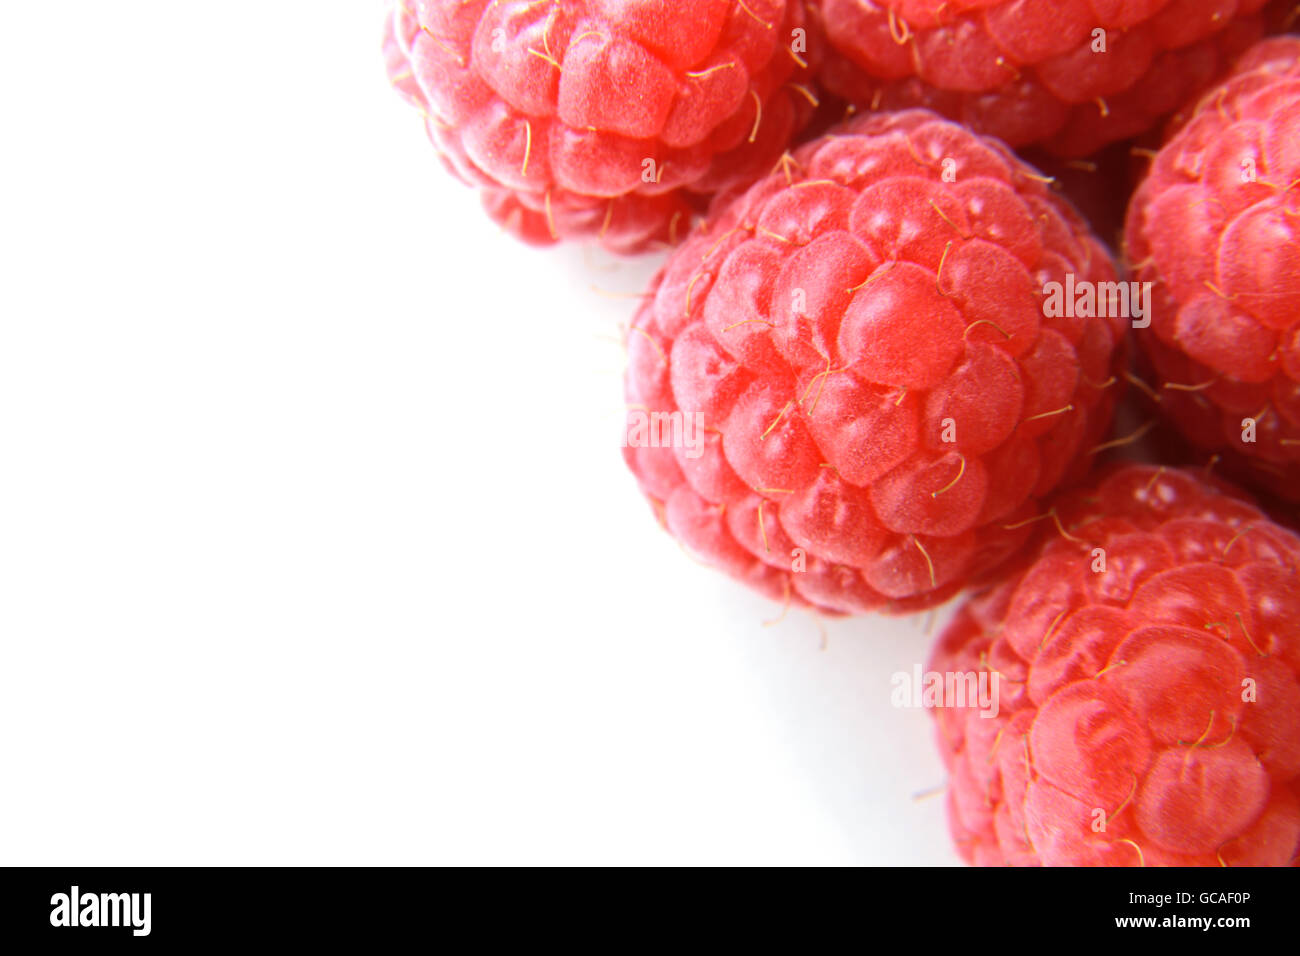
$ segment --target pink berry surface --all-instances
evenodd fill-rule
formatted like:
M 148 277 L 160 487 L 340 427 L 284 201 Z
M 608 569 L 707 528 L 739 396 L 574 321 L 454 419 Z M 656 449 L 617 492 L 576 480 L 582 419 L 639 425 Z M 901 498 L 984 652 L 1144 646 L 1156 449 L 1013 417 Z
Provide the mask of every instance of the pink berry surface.
M 861 116 L 800 149 L 776 172 L 722 207 L 672 255 L 630 327 L 626 397 L 630 416 L 699 422 L 701 439 L 696 446 L 637 438 L 625 450 L 625 458 L 667 529 L 699 557 L 775 598 L 833 613 L 913 610 L 938 604 L 1015 552 L 1041 513 L 1040 498 L 1087 466 L 1112 417 L 1125 323 L 1118 318 L 1048 316 L 1042 293 L 1053 282 L 1109 282 L 1116 276 L 1108 254 L 1075 211 L 1006 148 L 925 111 Z
M 540 245 L 567 239 L 598 241 L 614 251 L 635 252 L 685 235 L 697 200 L 735 179 L 756 178 L 772 166 L 818 103 L 810 85 L 809 59 L 818 49 L 800 0 L 400 0 L 388 20 L 384 48 L 391 82 L 423 115 L 429 136 L 451 172 L 480 189 L 489 214 L 518 237 Z
M 1188 120 L 1159 152 L 1131 204 L 1126 229 L 1127 256 L 1139 281 L 1152 283 L 1154 303 L 1151 328 L 1134 335 L 1147 361 L 1151 389 L 1165 415 L 1199 448 L 1225 456 L 1227 467 L 1292 500 L 1300 499 L 1300 39 L 1289 37 L 1264 41 L 1245 55 L 1233 76 L 1190 108 Z
M 979 865 L 1230 866 L 1294 865 L 1300 845 L 1300 587 L 1296 577 L 1300 538 L 1271 522 L 1239 492 L 1205 481 L 1199 473 L 1132 465 L 1112 470 L 1093 485 L 1058 500 L 1059 528 L 1045 530 L 1041 548 L 1013 574 L 961 608 L 941 638 L 929 664 L 933 673 L 997 675 L 997 713 L 971 706 L 944 706 L 936 710 L 939 747 L 949 770 L 948 805 L 950 828 L 960 854 Z
M 923 105 L 983 133 L 998 136 L 1015 148 L 1036 143 L 1064 156 L 1085 157 L 1108 143 L 1138 135 L 1151 128 L 1222 74 L 1236 54 L 1263 34 L 1261 11 L 1267 0 L 927 0 L 817 0 L 832 51 L 820 76 L 823 86 L 863 108 L 890 109 Z

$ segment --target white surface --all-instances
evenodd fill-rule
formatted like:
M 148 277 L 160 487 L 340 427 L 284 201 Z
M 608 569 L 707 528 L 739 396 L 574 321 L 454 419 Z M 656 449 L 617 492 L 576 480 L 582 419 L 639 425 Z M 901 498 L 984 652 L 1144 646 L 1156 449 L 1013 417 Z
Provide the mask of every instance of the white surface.
M 618 330 L 635 303 L 589 290 L 639 291 L 652 266 L 573 250 L 540 253 L 511 243 L 480 215 L 474 196 L 442 175 L 414 114 L 387 89 L 378 52 L 380 3 L 5 3 L 0 14 L 0 459 L 0 864 L 505 863 L 952 863 L 940 797 L 912 798 L 944 781 L 926 713 L 891 708 L 888 676 L 926 657 L 922 621 L 859 620 L 819 626 L 804 613 L 764 627 L 780 610 L 690 562 L 654 522 L 617 453 L 622 355 Z

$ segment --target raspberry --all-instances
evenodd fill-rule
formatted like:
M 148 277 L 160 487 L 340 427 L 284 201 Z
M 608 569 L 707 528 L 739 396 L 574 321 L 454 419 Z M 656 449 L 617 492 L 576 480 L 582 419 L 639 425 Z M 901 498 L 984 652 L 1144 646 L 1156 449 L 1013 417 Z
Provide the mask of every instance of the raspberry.
M 824 87 L 861 107 L 892 109 L 919 106 L 930 108 L 983 133 L 998 136 L 1014 147 L 1038 143 L 1060 155 L 1078 157 L 1149 129 L 1222 74 L 1234 56 L 1263 34 L 1260 11 L 1270 0 L 966 0 L 817 0 L 832 51 L 819 75 Z M 1100 51 L 1100 32 L 1104 30 L 1105 52 Z
M 1183 126 L 1160 151 L 1130 207 L 1126 232 L 1127 253 L 1139 280 L 1154 283 L 1152 328 L 1138 335 L 1162 410 L 1198 447 L 1223 454 L 1235 477 L 1253 477 L 1278 494 L 1300 501 L 1300 122 L 1300 39 L 1280 38 L 1263 42 L 1245 56 L 1230 79 L 1199 101 Z
M 936 711 L 939 743 L 950 774 L 948 805 L 951 832 L 963 857 L 979 865 L 1288 865 L 1300 847 L 1300 591 L 1296 576 L 1300 538 L 1277 526 L 1229 487 L 1209 484 L 1190 473 L 1131 464 L 1113 470 L 1093 488 L 1065 495 L 1055 509 L 1060 525 L 1017 573 L 963 607 L 942 636 L 930 663 L 930 674 L 970 682 L 968 675 L 997 675 L 997 707 L 941 706 Z
M 808 26 L 802 0 L 549 0 L 404 0 L 395 7 L 387 25 L 385 54 L 390 81 L 425 117 L 427 131 L 451 172 L 480 189 L 489 215 L 525 241 L 545 245 L 561 239 L 597 240 L 615 251 L 633 252 L 686 233 L 692 212 L 692 194 L 709 194 L 734 179 L 755 179 L 767 172 L 811 113 L 818 100 L 807 86 Z
M 775 172 L 722 208 L 678 249 L 658 276 L 629 333 L 627 462 L 669 531 L 697 555 L 771 596 L 832 613 L 911 610 L 939 603 L 1015 551 L 1030 533 L 1024 522 L 1103 435 L 1113 412 L 1120 320 L 1046 317 L 1038 295 L 1068 273 L 1091 282 L 1114 279 L 1113 263 L 1076 213 L 1005 148 L 925 111 L 865 115 L 802 147 Z M 636 431 L 645 421 L 701 426 L 695 444 Z

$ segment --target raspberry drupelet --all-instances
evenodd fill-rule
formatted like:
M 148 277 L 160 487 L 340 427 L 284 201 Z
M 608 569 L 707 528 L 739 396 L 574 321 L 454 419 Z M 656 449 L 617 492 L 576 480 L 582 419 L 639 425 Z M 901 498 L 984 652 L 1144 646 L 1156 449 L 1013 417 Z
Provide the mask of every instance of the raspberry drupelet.
M 1029 535 L 1043 496 L 1088 465 L 1113 416 L 1125 319 L 1045 315 L 1043 291 L 1050 282 L 1111 282 L 1114 264 L 1075 211 L 1006 148 L 925 111 L 861 116 L 797 150 L 776 172 L 720 207 L 670 258 L 629 329 L 626 400 L 636 420 L 698 422 L 702 439 L 695 444 L 630 431 L 624 456 L 666 528 L 693 553 L 773 598 L 829 613 L 906 612 L 939 604 L 1014 553 Z
M 936 711 L 938 742 L 949 772 L 948 821 L 959 852 L 978 865 L 1233 866 L 1294 864 L 1300 845 L 1300 682 L 1300 538 L 1272 522 L 1237 491 L 1191 472 L 1131 464 L 1114 469 L 1092 487 L 1061 496 L 1038 551 L 1005 580 L 962 607 L 941 638 L 929 665 L 930 674 L 996 677 L 996 709 L 946 699 Z
M 1084 157 L 1106 145 L 1148 131 L 1225 72 L 1234 57 L 1264 33 L 1261 11 L 1270 0 L 815 0 L 832 51 L 818 76 L 825 88 L 863 108 L 886 109 L 924 106 L 1017 147 L 1038 143 L 1063 156 Z
M 1152 327 L 1135 336 L 1146 359 L 1151 391 L 1163 412 L 1195 446 L 1222 455 L 1231 474 L 1294 501 L 1300 499 L 1300 39 L 1288 37 L 1262 42 L 1243 58 L 1233 76 L 1190 108 L 1184 125 L 1159 152 L 1129 208 L 1125 250 L 1138 280 L 1153 283 Z
M 590 239 L 618 252 L 634 252 L 684 236 L 700 200 L 733 180 L 755 179 L 769 170 L 818 103 L 810 84 L 810 61 L 818 49 L 800 0 L 399 0 L 386 23 L 385 54 L 390 82 L 423 114 L 429 135 L 452 174 L 480 189 L 489 214 L 518 237 L 535 244 Z

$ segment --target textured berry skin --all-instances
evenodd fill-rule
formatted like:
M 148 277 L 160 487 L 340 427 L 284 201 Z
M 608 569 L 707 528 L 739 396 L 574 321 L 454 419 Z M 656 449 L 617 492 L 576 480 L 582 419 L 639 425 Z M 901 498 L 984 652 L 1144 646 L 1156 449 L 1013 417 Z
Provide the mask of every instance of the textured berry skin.
M 735 178 L 755 179 L 769 170 L 817 104 L 806 59 L 817 45 L 809 36 L 802 0 L 409 0 L 401 0 L 388 19 L 384 48 L 390 81 L 425 117 L 427 131 L 450 171 L 480 189 L 490 216 L 527 242 L 546 245 L 561 239 L 596 240 L 615 251 L 632 252 L 673 240 L 689 231 L 693 193 L 708 194 Z
M 1224 73 L 1234 56 L 1262 35 L 1261 11 L 1267 0 L 880 0 L 817 0 L 832 52 L 819 75 L 824 87 L 861 107 L 892 109 L 919 106 L 933 109 L 982 133 L 998 136 L 1014 147 L 1039 143 L 1060 156 L 1083 157 L 1109 143 L 1140 134 L 1170 114 Z M 1106 53 L 1093 52 L 1093 30 L 1106 30 Z
M 1063 496 L 1056 505 L 1061 528 L 1045 527 L 1042 548 L 1017 573 L 962 608 L 941 638 L 928 668 L 934 673 L 999 673 L 998 715 L 981 717 L 979 707 L 938 707 L 938 740 L 949 771 L 948 809 L 951 831 L 963 857 L 979 865 L 1236 866 L 1293 864 L 1300 845 L 1300 590 L 1296 576 L 1300 538 L 1276 525 L 1227 486 L 1209 485 L 1195 473 L 1132 465 L 1113 470 L 1093 488 Z M 1099 574 L 1095 549 L 1104 549 L 1105 571 Z
M 1038 513 L 1039 499 L 1086 459 L 1107 428 L 1119 389 L 1114 382 L 1122 320 L 1044 318 L 1043 286 L 1070 273 L 1092 282 L 1114 279 L 1113 263 L 1078 215 L 1005 148 L 925 111 L 860 116 L 796 151 L 791 161 L 722 208 L 679 248 L 656 279 L 629 332 L 626 397 L 631 413 L 700 415 L 707 436 L 700 452 L 631 440 L 624 456 L 668 530 L 694 554 L 776 599 L 833 613 L 904 612 L 940 603 L 1015 551 L 1031 532 L 1019 522 Z M 796 571 L 797 548 L 807 565 Z
M 1236 478 L 1252 472 L 1253 479 L 1279 494 L 1300 501 L 1300 38 L 1279 38 L 1261 43 L 1243 58 L 1232 78 L 1198 102 L 1187 121 L 1159 153 L 1130 206 L 1126 230 L 1126 251 L 1139 280 L 1153 282 L 1153 327 L 1137 334 L 1162 411 L 1201 449 L 1222 454 Z M 1255 419 L 1255 442 L 1244 441 L 1243 420 Z

